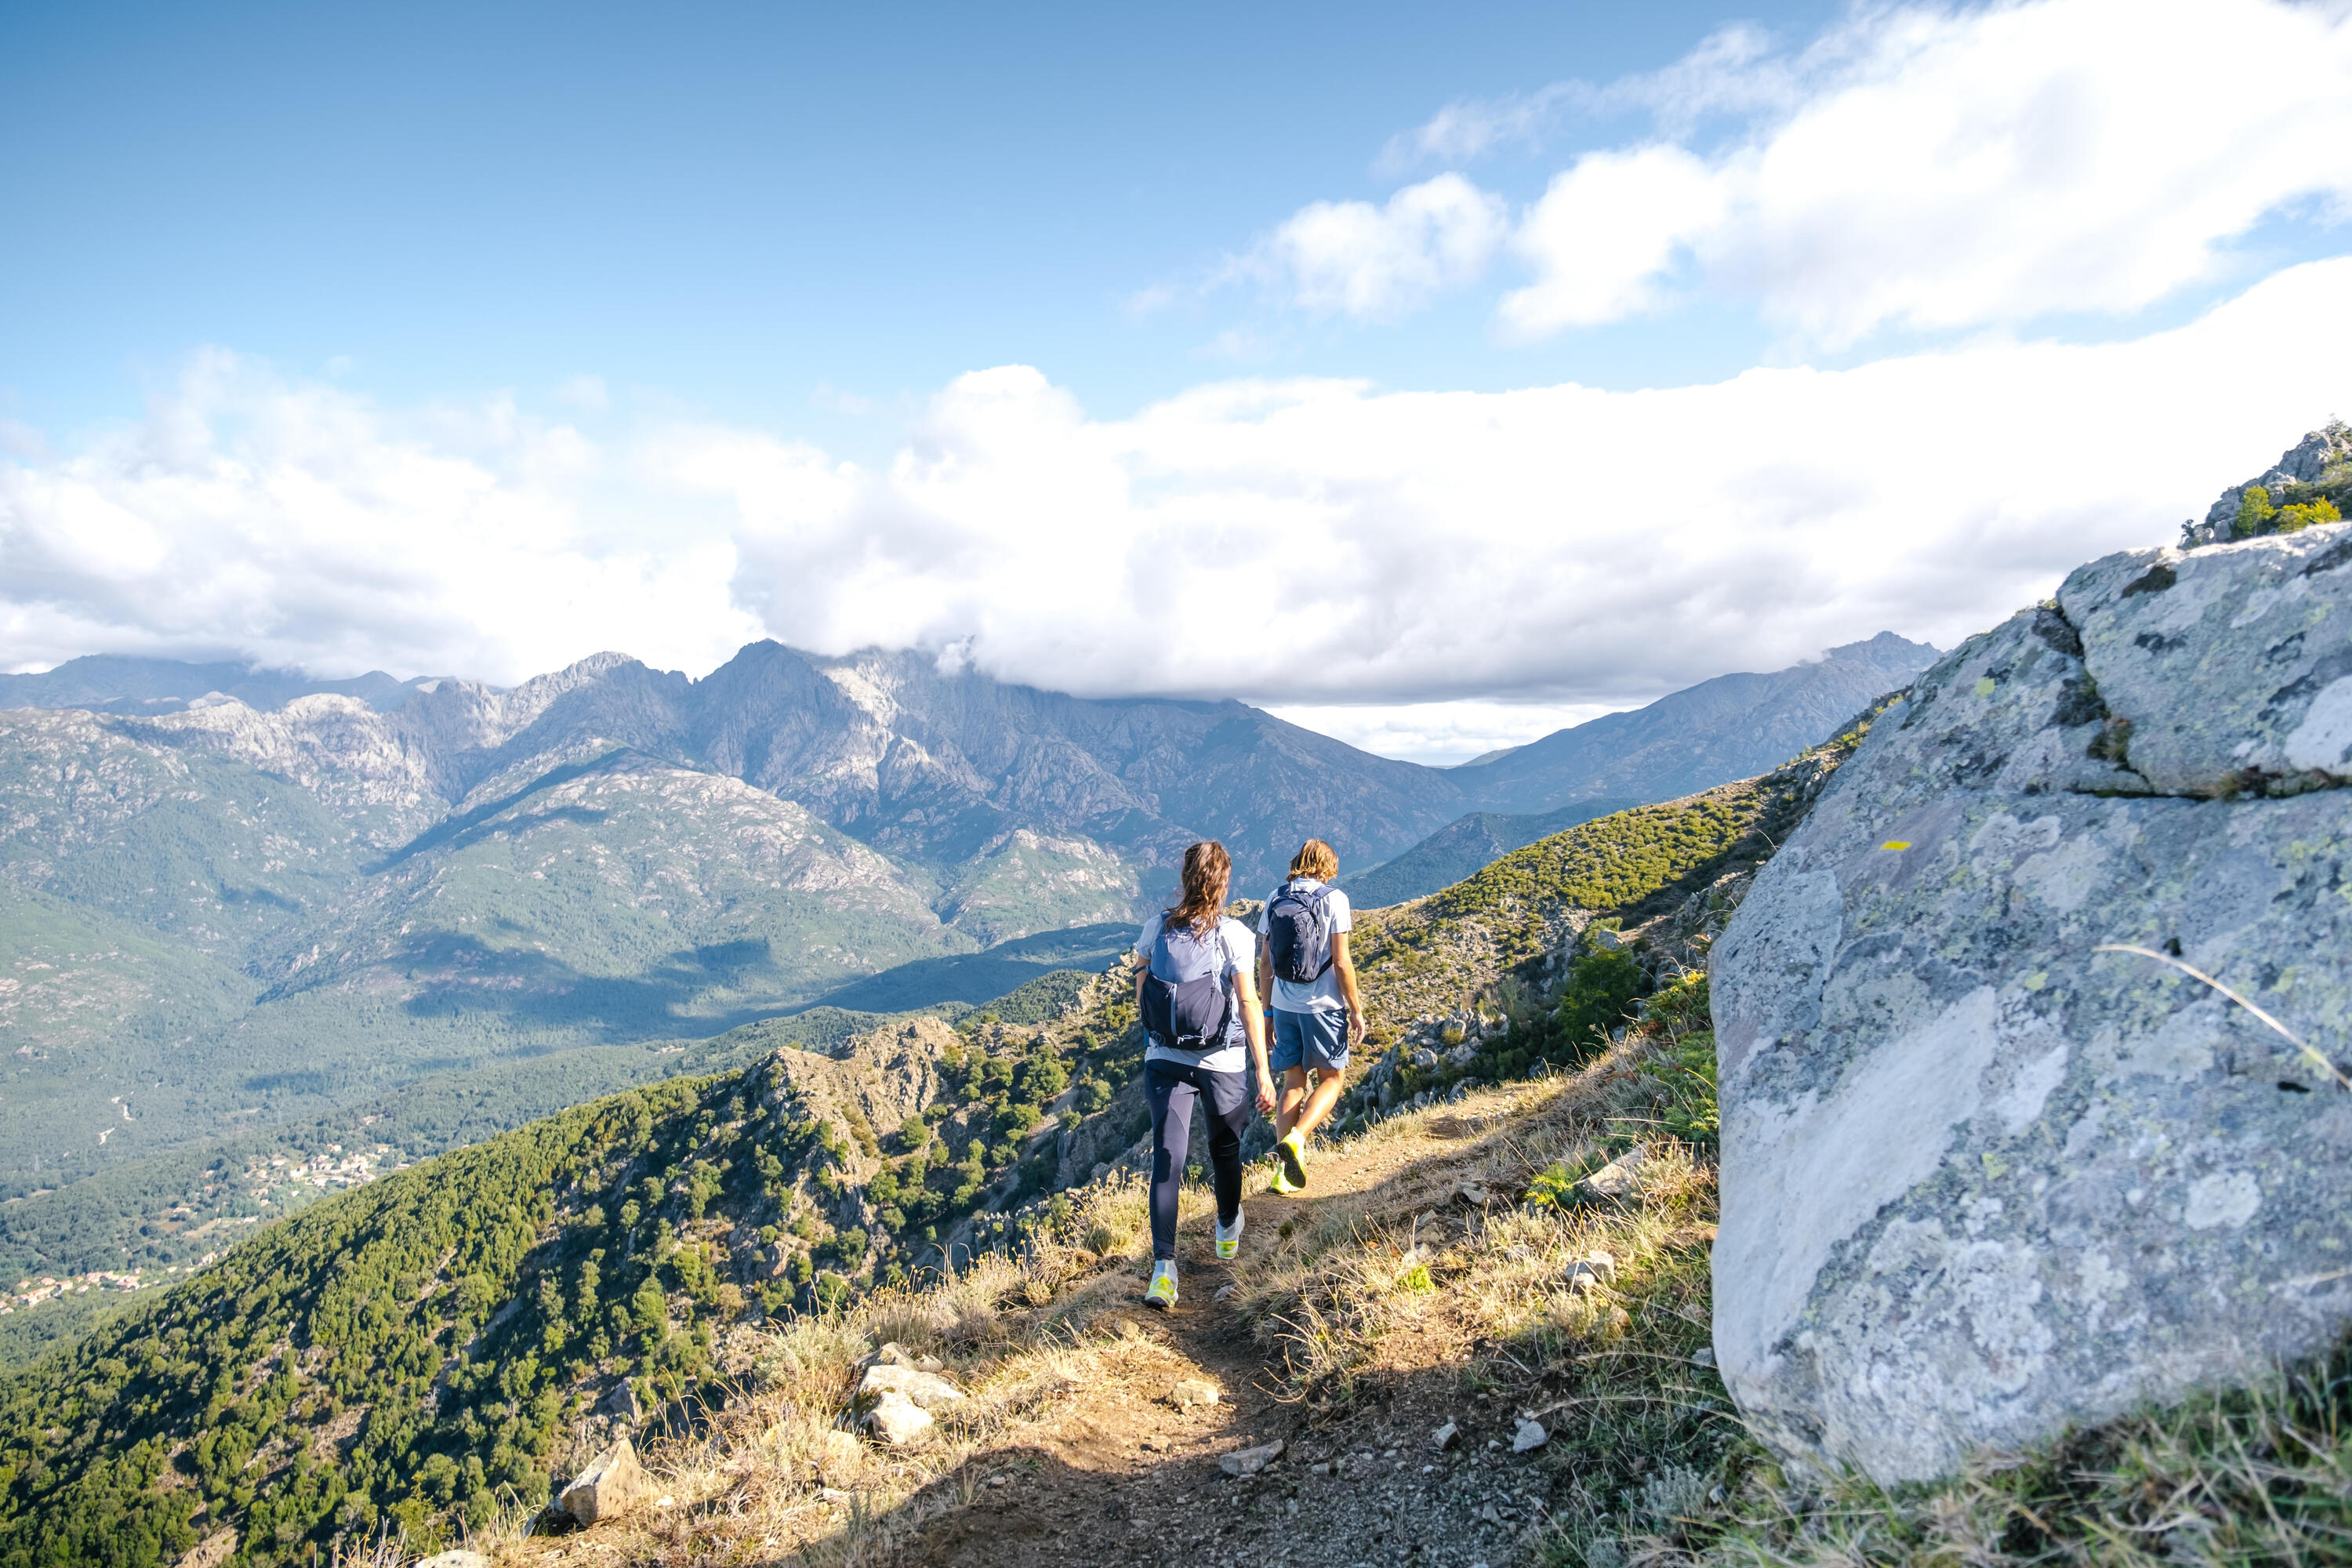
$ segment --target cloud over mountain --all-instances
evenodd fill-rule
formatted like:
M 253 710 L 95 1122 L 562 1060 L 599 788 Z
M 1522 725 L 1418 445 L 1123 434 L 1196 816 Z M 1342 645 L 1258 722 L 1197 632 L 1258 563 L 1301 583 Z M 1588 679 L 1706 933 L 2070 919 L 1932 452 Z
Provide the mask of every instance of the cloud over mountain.
M 1003 679 L 1085 693 L 1215 693 L 1295 703 L 1394 703 L 1506 694 L 1622 704 L 1731 668 L 1772 668 L 1883 628 L 1944 643 L 2044 593 L 2067 563 L 2106 549 L 2168 539 L 2179 520 L 2340 405 L 2352 260 L 2286 271 L 2179 331 L 2107 345 L 1989 343 L 1836 370 L 1758 369 L 1717 384 L 1626 394 L 1563 384 L 1495 394 L 1382 393 L 1352 382 L 1236 382 L 1202 386 L 1119 420 L 1094 417 L 1037 370 L 1014 365 L 962 375 L 941 391 L 887 464 L 865 468 L 755 429 L 674 421 L 641 421 L 601 440 L 503 403 L 394 410 L 210 354 L 135 425 L 58 457 L 0 463 L 0 657 L 20 668 L 95 649 L 251 657 L 335 675 L 377 667 L 510 680 L 604 646 L 698 672 L 761 634 L 829 653 L 871 644 L 929 648 Z

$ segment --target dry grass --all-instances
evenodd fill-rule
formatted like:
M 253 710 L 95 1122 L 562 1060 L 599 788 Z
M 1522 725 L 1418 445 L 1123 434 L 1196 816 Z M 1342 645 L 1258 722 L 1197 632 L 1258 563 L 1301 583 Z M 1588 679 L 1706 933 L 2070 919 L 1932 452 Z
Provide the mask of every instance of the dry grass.
M 1772 1565 L 1946 1564 L 1964 1568 L 2052 1563 L 2094 1563 L 2141 1568 L 2187 1563 L 2319 1565 L 2352 1563 L 2352 1354 L 2337 1353 L 2294 1369 L 2268 1384 L 2108 1424 L 2021 1456 L 1983 1456 L 1951 1481 L 1893 1493 L 1851 1478 L 1817 1491 L 1794 1486 L 1755 1448 L 1745 1451 L 1746 1483 L 1728 1502 L 1625 1541 L 1621 1554 L 1628 1561 L 1658 1563 Z
M 1703 1504 L 1740 1435 L 1719 1382 L 1692 1358 L 1708 1342 L 1707 1248 L 1714 1236 L 1715 1172 L 1706 1150 L 1663 1135 L 1660 1115 L 1687 1094 L 1681 1038 L 1662 1022 L 1637 1030 L 1578 1073 L 1540 1083 L 1514 1085 L 1385 1122 L 1335 1151 L 1335 1157 L 1392 1163 L 1392 1174 L 1352 1195 L 1325 1202 L 1314 1225 L 1295 1227 L 1244 1300 L 1295 1397 L 1334 1414 L 1373 1387 L 1433 1369 L 1458 1373 L 1465 1393 L 1546 1426 L 1542 1464 L 1560 1479 L 1567 1501 L 1531 1544 L 1544 1560 L 1570 1562 L 1642 1522 L 1641 1509 Z M 1639 1144 L 1647 1152 L 1633 1191 L 1618 1200 L 1524 1205 L 1517 1200 L 1548 1171 L 1562 1185 Z M 1606 1252 L 1614 1278 L 1596 1288 L 1572 1289 L 1570 1265 Z
M 650 1447 L 643 1458 L 670 1504 L 597 1531 L 600 1560 L 681 1565 L 797 1562 L 812 1566 L 879 1563 L 910 1532 L 971 1499 L 989 1476 L 991 1454 L 1020 1445 L 1024 1434 L 1056 1419 L 1077 1392 L 1125 1373 L 1165 1374 L 1167 1353 L 1147 1337 L 1119 1331 L 1149 1247 L 1145 1192 L 1132 1178 L 1080 1192 L 1059 1232 L 1016 1258 L 985 1253 L 953 1277 L 924 1289 L 876 1291 L 841 1314 L 792 1320 L 770 1334 L 745 1391 L 694 1437 Z M 885 1342 L 940 1357 L 968 1402 L 944 1413 L 931 1440 L 899 1450 L 875 1446 L 854 1433 L 846 1414 L 859 1367 Z M 572 1537 L 541 1538 L 500 1549 L 500 1563 L 546 1561 Z M 1206 1193 L 1187 1191 L 1188 1218 L 1210 1205 Z

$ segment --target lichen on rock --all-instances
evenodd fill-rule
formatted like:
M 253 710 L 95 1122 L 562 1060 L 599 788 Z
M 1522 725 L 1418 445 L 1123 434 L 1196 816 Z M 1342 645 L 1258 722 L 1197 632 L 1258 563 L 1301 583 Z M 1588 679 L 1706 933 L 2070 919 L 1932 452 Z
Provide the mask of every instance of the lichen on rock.
M 2101 945 L 2133 943 L 2215 974 L 2325 1049 L 2352 1027 L 2352 524 L 2197 551 L 2124 552 L 2077 570 L 2055 599 L 1960 646 L 1883 718 L 1757 881 L 1714 950 L 1711 967 L 1722 1109 L 1722 1221 L 1715 1252 L 1716 1349 L 1751 1426 L 1801 1464 L 1850 1464 L 1890 1483 L 1947 1473 L 1978 1447 L 2019 1445 L 2323 1347 L 2352 1319 L 2352 1226 L 2342 1199 L 2352 1100 L 2259 1018 L 2168 965 Z

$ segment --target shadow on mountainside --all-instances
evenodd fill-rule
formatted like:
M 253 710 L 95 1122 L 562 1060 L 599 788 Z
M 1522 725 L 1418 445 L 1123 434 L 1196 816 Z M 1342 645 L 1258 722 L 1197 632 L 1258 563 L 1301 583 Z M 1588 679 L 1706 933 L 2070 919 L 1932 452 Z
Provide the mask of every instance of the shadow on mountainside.
M 1096 973 L 1133 941 L 1135 927 L 1124 922 L 1109 922 L 1038 933 L 1000 943 L 977 952 L 917 960 L 856 980 L 784 1015 L 826 1006 L 872 1013 L 910 1011 L 953 1001 L 976 1005 L 993 1001 L 1045 974 L 1072 969 Z
M 614 771 L 617 765 L 638 756 L 627 748 L 615 748 L 586 760 L 560 765 L 538 775 L 514 791 L 439 822 L 366 868 L 371 875 L 388 871 L 422 854 L 437 849 L 462 847 L 493 833 L 515 829 L 512 822 L 499 823 L 497 819 L 530 796 L 593 773 Z M 551 820 L 560 816 L 592 823 L 602 819 L 606 814 L 575 807 L 556 812 L 535 814 L 534 820 Z

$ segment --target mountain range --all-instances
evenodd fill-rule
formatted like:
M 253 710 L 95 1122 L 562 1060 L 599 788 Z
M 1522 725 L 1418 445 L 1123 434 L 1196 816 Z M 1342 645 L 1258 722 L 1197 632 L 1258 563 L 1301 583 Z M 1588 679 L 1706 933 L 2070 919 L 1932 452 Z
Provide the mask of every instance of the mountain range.
M 92 658 L 4 681 L 0 719 L 0 1026 L 11 1050 L 0 1085 L 0 1199 L 27 1197 L 163 1152 L 379 1103 L 420 1081 L 503 1085 L 464 1125 L 497 1124 L 501 1095 L 535 1109 L 640 1080 L 635 1053 L 830 1005 L 866 1013 L 979 1002 L 1051 971 L 1037 934 L 1089 926 L 1072 967 L 1097 967 L 1111 928 L 1135 918 L 1186 842 L 1214 835 L 1235 853 L 1237 892 L 1271 883 L 1303 837 L 1331 840 L 1348 867 L 1394 861 L 1465 817 L 1664 798 L 1769 767 L 1924 664 L 1932 650 L 1885 635 L 1775 675 L 1727 677 L 1467 768 L 1437 769 L 1371 755 L 1236 701 L 1082 699 L 996 681 L 909 651 L 825 658 L 760 642 L 699 681 L 608 653 L 513 688 L 375 674 L 334 683 L 233 666 Z M 1460 845 L 1431 875 L 1459 876 L 1488 846 Z

